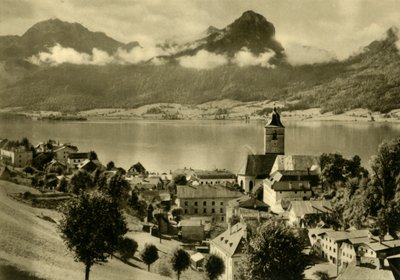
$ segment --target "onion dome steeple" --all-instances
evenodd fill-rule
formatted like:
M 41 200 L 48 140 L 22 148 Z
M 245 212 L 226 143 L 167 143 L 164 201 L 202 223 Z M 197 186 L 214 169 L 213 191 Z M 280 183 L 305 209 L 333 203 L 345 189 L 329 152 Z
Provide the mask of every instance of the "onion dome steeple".
M 280 115 L 277 111 L 276 107 L 274 107 L 272 114 L 271 120 L 267 126 L 276 126 L 284 128 L 284 127 L 280 120 Z

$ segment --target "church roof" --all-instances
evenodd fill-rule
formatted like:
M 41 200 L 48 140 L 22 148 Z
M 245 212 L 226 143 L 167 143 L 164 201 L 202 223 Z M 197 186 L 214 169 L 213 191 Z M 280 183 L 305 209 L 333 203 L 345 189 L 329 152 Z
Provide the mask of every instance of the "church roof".
M 276 155 L 272 154 L 267 154 L 269 155 L 260 154 L 262 155 L 248 155 L 246 163 L 243 167 L 241 171 L 240 169 L 239 175 L 253 176 L 257 178 L 258 179 L 264 179 L 268 177 L 276 158 Z
M 275 126 L 284 128 L 284 127 L 280 120 L 280 116 L 275 107 L 274 108 L 274 109 L 272 113 L 271 121 L 265 126 Z

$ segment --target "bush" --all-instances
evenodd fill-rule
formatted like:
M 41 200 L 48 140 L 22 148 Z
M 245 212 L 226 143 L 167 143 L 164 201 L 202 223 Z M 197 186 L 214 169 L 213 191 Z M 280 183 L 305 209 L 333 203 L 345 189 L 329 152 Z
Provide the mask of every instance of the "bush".
M 133 258 L 133 257 L 136 252 L 138 247 L 138 243 L 134 240 L 129 238 L 124 237 L 126 238 L 122 238 L 118 246 L 118 251 L 123 261 L 127 261 L 128 259 Z

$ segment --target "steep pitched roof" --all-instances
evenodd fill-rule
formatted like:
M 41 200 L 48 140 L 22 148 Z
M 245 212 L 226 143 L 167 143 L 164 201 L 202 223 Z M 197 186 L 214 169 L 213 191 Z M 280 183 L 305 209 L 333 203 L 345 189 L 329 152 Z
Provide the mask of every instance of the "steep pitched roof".
M 284 127 L 280 120 L 280 114 L 277 112 L 276 107 L 274 107 L 271 118 L 270 122 L 267 125 L 267 126 L 271 126 Z
M 135 172 L 142 173 L 146 172 L 146 170 L 143 165 L 139 162 L 137 162 L 137 163 L 131 166 L 128 170 L 130 172 Z
M 248 155 L 246 163 L 241 170 L 240 169 L 239 175 L 253 176 L 257 178 L 258 179 L 264 179 L 268 177 L 270 173 L 272 167 L 275 161 L 276 155 L 272 154 L 265 155 L 263 154 L 260 154 L 256 155 Z
M 68 158 L 73 159 L 87 159 L 89 155 L 87 154 L 89 153 L 69 153 Z
M 340 241 L 348 239 L 359 238 L 369 237 L 369 230 L 354 230 L 352 231 L 329 231 L 321 234 L 325 234 L 330 238 L 331 238 L 336 241 Z
M 374 269 L 366 267 L 351 265 L 349 265 L 342 273 L 338 278 L 337 276 L 337 280 L 395 280 L 395 278 L 391 270 L 385 269 Z
M 247 195 L 246 195 L 241 196 L 241 197 L 230 200 L 228 203 L 229 206 L 234 207 L 258 209 L 268 209 L 269 207 L 269 205 L 260 200 L 257 199 L 257 198 Z
M 303 217 L 308 214 L 327 213 L 332 212 L 332 206 L 330 202 L 331 201 L 322 200 L 318 201 L 291 201 L 288 211 L 293 211 L 297 217 Z
M 195 198 L 199 199 L 204 198 L 233 198 L 238 197 L 242 195 L 242 193 L 228 188 L 224 186 L 220 185 L 209 185 L 187 186 L 183 186 L 177 185 L 177 198 L 181 199 L 188 198 Z
M 277 170 L 305 170 L 319 171 L 319 160 L 317 156 L 307 155 L 278 155 L 276 158 L 273 166 L 271 172 L 273 172 Z
M 231 229 L 228 228 L 227 230 L 212 240 L 211 241 L 212 244 L 218 247 L 224 251 L 230 257 L 237 253 L 240 253 L 241 246 L 240 246 L 245 237 L 246 233 L 246 224 L 241 223 L 237 223 L 231 227 Z

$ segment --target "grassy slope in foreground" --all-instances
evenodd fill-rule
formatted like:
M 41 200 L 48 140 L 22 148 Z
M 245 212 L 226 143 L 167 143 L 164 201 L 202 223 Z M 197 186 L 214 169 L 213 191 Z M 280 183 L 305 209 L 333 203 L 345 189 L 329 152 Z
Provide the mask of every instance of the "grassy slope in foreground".
M 52 223 L 40 218 L 43 215 L 52 217 L 56 222 L 60 218 L 59 214 L 52 210 L 33 208 L 25 204 L 15 201 L 7 195 L 13 193 L 18 193 L 27 191 L 34 192 L 34 189 L 4 181 L 0 181 L 0 273 L 1 267 L 10 266 L 14 267 L 23 272 L 27 272 L 39 278 L 50 279 L 84 279 L 84 266 L 80 263 L 74 262 L 72 254 L 66 248 L 54 223 Z M 131 280 L 138 279 L 169 279 L 156 274 L 151 273 L 129 266 L 114 258 L 105 264 L 92 267 L 90 278 L 98 280 L 121 279 L 127 279 Z

